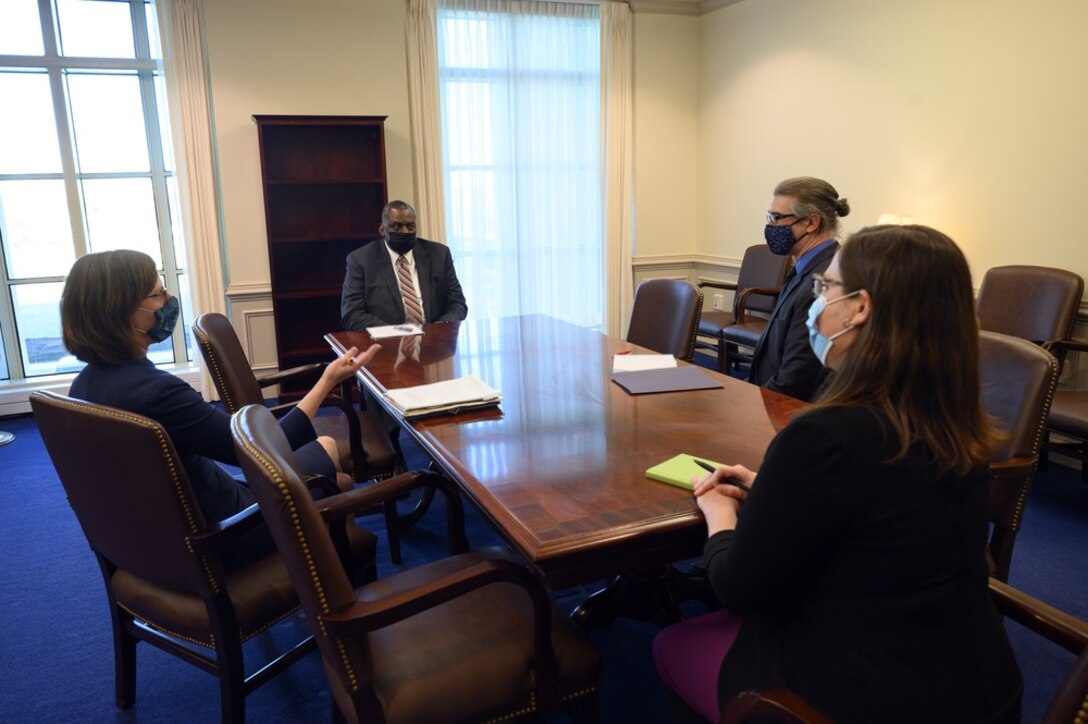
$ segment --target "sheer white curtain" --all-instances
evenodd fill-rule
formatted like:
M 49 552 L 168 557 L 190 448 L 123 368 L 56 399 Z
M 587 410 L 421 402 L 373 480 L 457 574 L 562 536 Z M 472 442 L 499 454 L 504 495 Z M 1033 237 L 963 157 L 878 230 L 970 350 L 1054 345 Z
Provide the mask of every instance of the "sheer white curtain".
M 164 69 L 178 177 L 178 187 L 187 259 L 187 274 L 193 309 L 186 311 L 190 321 L 203 312 L 224 312 L 224 284 L 220 248 L 208 77 L 205 46 L 203 5 L 201 0 L 157 0 L 156 5 L 163 49 Z M 202 376 L 202 393 L 210 400 L 218 396 L 206 370 Z M 194 361 L 201 363 L 200 355 L 194 355 Z
M 438 0 L 438 64 L 441 101 L 447 236 L 473 318 L 544 313 L 590 328 L 604 329 L 604 253 L 602 244 L 601 101 L 600 11 L 598 6 L 511 0 Z

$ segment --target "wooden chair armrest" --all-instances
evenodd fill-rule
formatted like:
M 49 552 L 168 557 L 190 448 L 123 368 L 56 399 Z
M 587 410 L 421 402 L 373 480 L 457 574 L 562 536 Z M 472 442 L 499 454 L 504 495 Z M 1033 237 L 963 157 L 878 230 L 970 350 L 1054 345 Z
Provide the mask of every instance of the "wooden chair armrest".
M 700 283 L 696 286 L 701 289 L 705 287 L 708 287 L 732 291 L 737 291 L 737 284 L 733 282 L 705 281 Z
M 426 483 L 421 479 L 429 476 L 416 472 L 409 472 L 381 481 L 380 483 L 357 487 L 320 500 L 315 501 L 319 512 L 327 522 L 332 522 L 352 515 L 356 515 L 388 500 L 393 499 Z
M 1004 461 L 994 462 L 989 465 L 989 480 L 1004 480 L 1024 477 L 1032 474 L 1035 470 L 1038 457 L 1018 456 Z
M 735 296 L 733 308 L 734 316 L 734 323 L 743 323 L 746 319 L 747 300 L 754 294 L 765 295 L 775 297 L 779 296 L 781 292 L 781 287 L 771 288 L 749 287 L 742 290 Z
M 769 689 L 765 690 L 741 692 L 723 707 L 720 722 L 724 724 L 731 724 L 735 722 L 744 722 L 750 719 L 768 720 L 788 724 L 832 724 L 832 720 L 812 707 L 794 692 L 782 689 Z
M 325 367 L 325 363 L 312 363 L 306 365 L 300 366 L 277 372 L 268 374 L 257 379 L 258 385 L 262 388 L 283 383 L 283 382 L 306 376 L 316 378 Z
M 190 536 L 189 540 L 194 550 L 199 553 L 207 553 L 217 551 L 227 544 L 260 524 L 262 520 L 257 503 L 253 504 L 225 519 L 208 526 L 199 533 Z
M 537 692 L 544 706 L 551 706 L 558 702 L 559 695 L 557 666 L 551 642 L 551 599 L 543 585 L 525 568 L 505 559 L 491 559 L 480 562 L 413 590 L 375 601 L 358 601 L 347 608 L 321 617 L 323 624 L 332 636 L 357 636 L 390 625 L 489 584 L 502 582 L 516 584 L 527 593 L 533 605 L 533 663 Z
M 1058 340 L 1044 343 L 1043 347 L 1052 353 L 1063 351 L 1066 352 L 1088 352 L 1088 340 L 1076 340 L 1071 339 L 1067 340 Z
M 989 578 L 989 588 L 998 610 L 1003 614 L 1061 646 L 1077 656 L 1088 647 L 1088 623 L 1063 612 L 1045 603 L 994 578 Z

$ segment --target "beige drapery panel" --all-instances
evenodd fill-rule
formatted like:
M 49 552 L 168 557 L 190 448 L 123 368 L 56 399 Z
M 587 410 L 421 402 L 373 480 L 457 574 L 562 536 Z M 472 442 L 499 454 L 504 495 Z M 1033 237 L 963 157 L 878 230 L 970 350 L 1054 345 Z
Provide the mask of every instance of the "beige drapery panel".
M 633 296 L 631 263 L 633 227 L 632 184 L 633 168 L 633 57 L 632 48 L 633 26 L 631 9 L 624 3 L 602 2 L 600 6 L 601 20 L 601 150 L 603 245 L 605 257 L 604 320 L 606 334 L 624 337 L 628 323 Z
M 210 98 L 204 26 L 204 14 L 201 0 L 157 0 L 156 5 L 164 57 L 163 62 L 177 172 L 181 220 L 187 257 L 186 270 L 193 308 L 186 313 L 190 321 L 203 312 L 225 312 L 225 298 L 216 188 L 215 155 L 211 126 Z M 205 369 L 201 377 L 201 390 L 206 399 L 214 399 L 217 393 Z M 197 354 L 194 361 L 203 366 L 202 358 Z
M 411 135 L 416 198 L 411 201 L 416 210 L 420 236 L 446 243 L 446 227 L 441 125 L 437 48 L 437 0 L 407 0 L 406 42 Z

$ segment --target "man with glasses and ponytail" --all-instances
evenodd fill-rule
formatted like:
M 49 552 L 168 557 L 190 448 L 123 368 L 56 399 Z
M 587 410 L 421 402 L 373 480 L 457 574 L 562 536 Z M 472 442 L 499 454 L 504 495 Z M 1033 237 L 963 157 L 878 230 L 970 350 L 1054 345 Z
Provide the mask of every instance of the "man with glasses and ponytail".
M 848 215 L 850 206 L 827 181 L 811 177 L 797 177 L 783 181 L 775 188 L 764 233 L 766 243 L 774 254 L 792 256 L 795 264 L 788 274 L 765 331 L 754 351 L 749 377 L 749 382 L 810 402 L 825 379 L 826 371 L 810 347 L 806 322 L 809 310 L 814 300 L 813 288 L 820 280 L 839 247 L 836 237 L 840 230 L 839 218 Z

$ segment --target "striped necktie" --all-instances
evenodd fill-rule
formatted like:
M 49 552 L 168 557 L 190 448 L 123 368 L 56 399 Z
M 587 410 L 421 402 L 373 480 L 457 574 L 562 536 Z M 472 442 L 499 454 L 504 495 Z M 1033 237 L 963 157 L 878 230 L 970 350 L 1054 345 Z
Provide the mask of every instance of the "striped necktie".
M 405 255 L 400 255 L 397 260 L 397 271 L 398 281 L 404 304 L 407 322 L 417 324 L 423 324 L 424 320 L 423 308 L 416 294 L 414 282 Z

